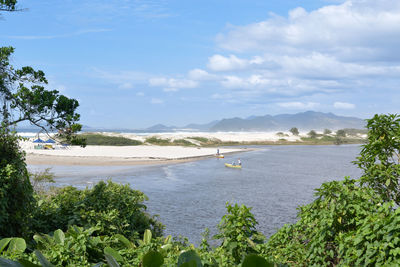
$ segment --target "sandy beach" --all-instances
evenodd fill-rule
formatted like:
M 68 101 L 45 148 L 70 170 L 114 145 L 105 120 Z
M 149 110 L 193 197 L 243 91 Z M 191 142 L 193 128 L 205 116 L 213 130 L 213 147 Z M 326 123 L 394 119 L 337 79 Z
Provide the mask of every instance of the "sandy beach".
M 151 146 L 147 145 L 139 146 L 88 146 L 84 148 L 75 146 L 64 149 L 46 150 L 41 150 L 29 148 L 29 143 L 25 144 L 26 160 L 27 164 L 36 165 L 94 165 L 98 166 L 105 165 L 136 165 L 159 164 L 167 163 L 169 164 L 178 163 L 201 159 L 214 156 L 216 152 L 216 148 L 206 148 L 171 146 Z M 238 152 L 249 151 L 249 149 L 238 148 L 232 149 L 222 148 L 219 153 L 223 154 L 238 153 Z
M 64 149 L 57 145 L 55 150 L 34 149 L 33 138 L 29 140 L 20 143 L 22 148 L 26 153 L 26 160 L 27 164 L 36 165 L 91 165 L 99 166 L 104 165 L 127 165 L 170 164 L 196 160 L 215 156 L 217 148 L 203 147 L 160 146 L 152 145 L 128 146 L 88 146 L 84 148 L 76 146 L 72 146 Z M 135 140 L 144 141 L 149 137 L 155 137 L 163 139 L 168 139 L 171 141 L 193 137 L 204 137 L 210 139 L 217 139 L 223 142 L 231 141 L 236 142 L 277 141 L 282 137 L 273 132 L 218 132 L 214 133 L 206 132 L 195 132 L 153 133 L 144 134 L 130 133 L 119 133 L 101 132 L 101 134 L 109 136 L 119 136 Z M 220 148 L 220 153 L 224 154 L 237 153 L 251 150 L 243 148 Z M 285 138 L 289 141 L 297 142 L 301 138 L 285 132 Z M 44 140 L 49 139 L 44 136 Z
M 100 132 L 102 135 L 123 137 L 143 142 L 150 137 L 155 137 L 161 139 L 166 139 L 171 142 L 183 139 L 191 142 L 194 146 L 187 147 L 177 146 L 160 146 L 147 144 L 136 146 L 103 146 L 91 145 L 84 148 L 76 146 L 72 146 L 65 148 L 55 144 L 55 150 L 34 149 L 34 145 L 32 142 L 35 138 L 31 137 L 29 141 L 23 141 L 19 144 L 26 153 L 26 164 L 41 165 L 126 165 L 161 164 L 167 163 L 170 164 L 196 160 L 209 157 L 214 157 L 217 151 L 217 147 L 201 147 L 198 141 L 193 137 L 200 137 L 223 142 L 276 142 L 283 139 L 289 143 L 302 142 L 301 137 L 307 136 L 306 132 L 299 135 L 294 135 L 289 132 L 185 132 L 161 133 L 120 133 Z M 220 154 L 237 153 L 252 150 L 238 147 L 239 148 L 220 148 Z M 42 137 L 43 141 L 49 137 Z

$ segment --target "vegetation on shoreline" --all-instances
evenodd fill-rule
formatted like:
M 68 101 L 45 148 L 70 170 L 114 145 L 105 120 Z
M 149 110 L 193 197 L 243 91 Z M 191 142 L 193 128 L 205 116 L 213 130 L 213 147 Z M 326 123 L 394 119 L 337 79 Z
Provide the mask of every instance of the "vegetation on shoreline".
M 102 134 L 90 133 L 86 133 L 84 134 L 80 134 L 80 136 L 86 140 L 86 144 L 89 145 L 94 145 L 115 146 L 134 146 L 144 144 L 140 141 L 131 139 L 123 137 L 117 136 L 110 136 Z
M 82 137 L 86 139 L 87 145 L 110 145 L 123 146 L 148 144 L 162 146 L 210 147 L 223 146 L 239 146 L 262 145 L 318 145 L 361 144 L 365 143 L 365 139 L 360 137 L 361 134 L 365 134 L 365 130 L 349 129 L 338 130 L 336 134 L 332 134 L 327 128 L 324 134 L 318 134 L 314 131 L 310 131 L 311 135 L 300 137 L 300 140 L 294 141 L 290 141 L 286 139 L 290 136 L 281 132 L 275 133 L 280 138 L 276 141 L 245 141 L 241 142 L 235 141 L 222 141 L 216 138 L 209 138 L 197 136 L 193 136 L 182 139 L 170 139 L 153 136 L 146 138 L 144 142 L 120 136 L 110 136 L 98 133 L 89 133 L 81 134 Z M 298 137 L 298 135 L 292 127 L 291 131 L 294 131 Z

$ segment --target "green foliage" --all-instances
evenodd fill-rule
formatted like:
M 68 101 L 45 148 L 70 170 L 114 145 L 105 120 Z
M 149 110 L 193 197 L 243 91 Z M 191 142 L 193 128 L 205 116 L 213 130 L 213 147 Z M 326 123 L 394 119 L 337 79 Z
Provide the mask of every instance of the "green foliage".
M 387 115 L 375 115 L 372 119 L 367 120 L 368 136 L 368 142 L 364 145 L 360 155 L 355 162 L 364 173 L 361 179 L 362 183 L 372 188 L 382 197 L 387 201 L 395 201 L 399 206 L 400 202 L 400 140 L 400 116 L 391 114 Z
M 10 58 L 15 49 L 11 47 L 0 47 L 0 92 L 1 110 L 0 115 L 2 118 L 3 123 L 2 127 L 8 128 L 20 122 L 26 121 L 46 131 L 57 130 L 59 139 L 63 139 L 66 142 L 84 146 L 84 140 L 77 137 L 75 133 L 81 130 L 81 125 L 77 123 L 81 117 L 76 111 L 79 105 L 78 101 L 59 94 L 58 90 L 46 90 L 44 86 L 48 83 L 46 78 L 44 72 L 40 70 L 36 71 L 32 67 L 28 66 L 16 70 L 10 63 Z M 12 117 L 18 114 L 17 118 Z
M 393 210 L 393 206 L 392 203 L 384 203 L 376 213 L 372 213 L 364 220 L 360 222 L 356 231 L 347 235 L 344 239 L 344 244 L 340 247 L 343 257 L 343 265 L 348 266 L 400 266 L 400 209 Z
M 203 137 L 191 137 L 189 138 L 200 142 L 206 144 L 210 142 L 211 140 L 207 138 Z
M 338 137 L 346 137 L 346 133 L 345 130 L 341 129 L 342 130 L 337 130 L 336 135 Z
M 251 208 L 247 208 L 245 205 L 240 206 L 236 204 L 232 206 L 228 203 L 226 204 L 227 214 L 223 216 L 218 228 L 219 233 L 213 237 L 222 241 L 221 245 L 216 249 L 216 253 L 220 255 L 220 266 L 230 266 L 233 264 L 239 264 L 246 254 L 252 253 L 256 252 L 255 247 L 257 243 L 261 243 L 265 238 L 262 234 L 256 231 L 257 222 L 251 212 L 250 213 Z
M 298 215 L 300 219 L 296 224 L 285 226 L 272 236 L 263 250 L 264 255 L 271 255 L 276 261 L 284 263 L 293 263 L 296 265 L 306 265 L 329 266 L 339 264 L 342 257 L 340 247 L 343 242 L 345 236 L 357 230 L 358 224 L 370 215 L 378 211 L 382 201 L 381 199 L 375 196 L 373 190 L 357 185 L 357 181 L 346 178 L 344 181 L 336 181 L 325 183 L 316 192 L 316 199 L 310 204 L 299 208 L 300 211 Z
M 270 262 L 269 262 L 264 258 L 255 254 L 250 254 L 246 256 L 242 264 L 242 267 L 273 267 L 276 265 Z
M 157 267 L 161 266 L 164 262 L 164 259 L 160 252 L 154 251 L 150 251 L 144 255 L 142 262 L 142 266 L 145 267 Z
M 99 234 L 106 235 L 121 234 L 129 238 L 133 238 L 139 234 L 143 234 L 146 229 L 151 229 L 156 236 L 160 236 L 162 232 L 163 226 L 152 217 L 145 212 L 146 207 L 142 202 L 148 198 L 142 192 L 131 189 L 128 185 L 120 185 L 110 181 L 106 182 L 100 182 L 91 189 L 79 190 L 72 187 L 61 188 L 55 195 L 42 197 L 40 204 L 34 216 L 34 231 L 42 233 L 48 233 L 55 229 L 59 228 L 65 231 L 69 226 L 74 225 L 85 227 L 97 226 Z
M 146 139 L 145 142 L 151 144 L 158 145 L 162 145 L 160 146 L 165 145 L 163 146 L 171 145 L 171 144 L 170 140 L 166 139 L 163 139 L 155 137 L 150 137 Z
M 328 135 L 332 133 L 333 132 L 329 129 L 324 129 L 324 130 L 323 134 L 326 135 Z
M 17 0 L 0 0 L 0 11 L 16 11 L 16 8 Z
M 78 262 L 82 266 L 89 266 L 91 263 L 103 260 L 103 249 L 112 243 L 110 237 L 103 237 L 103 238 L 94 235 L 98 228 L 91 228 L 85 229 L 73 226 L 69 228 L 67 232 L 64 232 L 60 230 L 55 231 L 53 235 L 43 234 L 45 235 L 35 235 L 34 239 L 36 243 L 36 249 L 42 252 L 44 257 L 50 262 L 55 263 L 59 266 L 75 266 Z M 40 256 L 30 254 L 28 259 L 34 262 L 42 261 Z
M 299 131 L 298 128 L 294 127 L 289 130 L 293 135 L 298 136 L 299 135 Z
M 54 173 L 50 172 L 51 168 L 47 168 L 43 171 L 41 171 L 34 173 L 29 173 L 30 180 L 33 188 L 35 192 L 39 194 L 43 194 L 45 193 L 49 183 L 55 183 L 54 179 L 55 177 Z
M 314 139 L 317 138 L 317 133 L 313 130 L 312 130 L 307 134 L 310 138 Z
M 322 141 L 332 141 L 330 142 L 335 141 L 335 137 L 329 136 L 323 136 L 323 137 L 319 139 Z
M 336 135 L 334 138 L 334 144 L 336 145 L 340 145 L 344 143 L 344 139 L 340 136 Z
M 18 138 L 15 133 L 11 132 L 8 128 L 0 127 L 0 237 L 25 236 L 29 228 L 29 218 L 34 205 L 33 190 L 29 180 L 28 174 L 24 160 L 24 154 L 20 150 L 18 144 Z
M 87 145 L 94 145 L 115 146 L 134 146 L 143 144 L 141 141 L 129 139 L 129 138 L 114 136 L 107 136 L 102 134 L 98 134 L 88 133 L 86 134 L 81 134 L 79 135 L 80 137 L 85 139 Z

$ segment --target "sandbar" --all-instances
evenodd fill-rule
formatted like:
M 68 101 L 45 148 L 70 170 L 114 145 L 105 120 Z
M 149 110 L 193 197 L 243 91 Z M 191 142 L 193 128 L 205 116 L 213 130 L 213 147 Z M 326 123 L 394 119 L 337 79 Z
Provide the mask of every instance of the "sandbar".
M 84 148 L 75 146 L 64 149 L 46 150 L 41 150 L 29 148 L 24 149 L 26 153 L 26 163 L 29 165 L 82 165 L 89 166 L 132 165 L 167 164 L 179 163 L 214 157 L 216 152 L 216 148 L 192 147 L 168 146 L 160 146 L 142 145 L 140 146 L 88 146 Z M 246 148 L 220 148 L 220 154 L 229 154 L 253 150 Z

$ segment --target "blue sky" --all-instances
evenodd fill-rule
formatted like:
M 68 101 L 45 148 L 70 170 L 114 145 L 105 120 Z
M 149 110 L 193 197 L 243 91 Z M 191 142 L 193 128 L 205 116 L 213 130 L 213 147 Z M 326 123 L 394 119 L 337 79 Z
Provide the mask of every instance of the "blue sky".
M 181 126 L 190 123 L 203 123 L 222 118 L 299 112 L 310 110 L 367 118 L 376 113 L 399 113 L 400 101 L 399 83 L 400 79 L 400 0 L 278 0 L 262 1 L 238 0 L 188 1 L 136 0 L 56 0 L 21 1 L 18 6 L 28 9 L 23 12 L 2 15 L 0 23 L 0 44 L 17 48 L 12 60 L 15 66 L 30 65 L 45 72 L 49 81 L 49 89 L 56 89 L 80 102 L 81 123 L 94 127 L 121 128 L 143 128 L 158 123 Z

